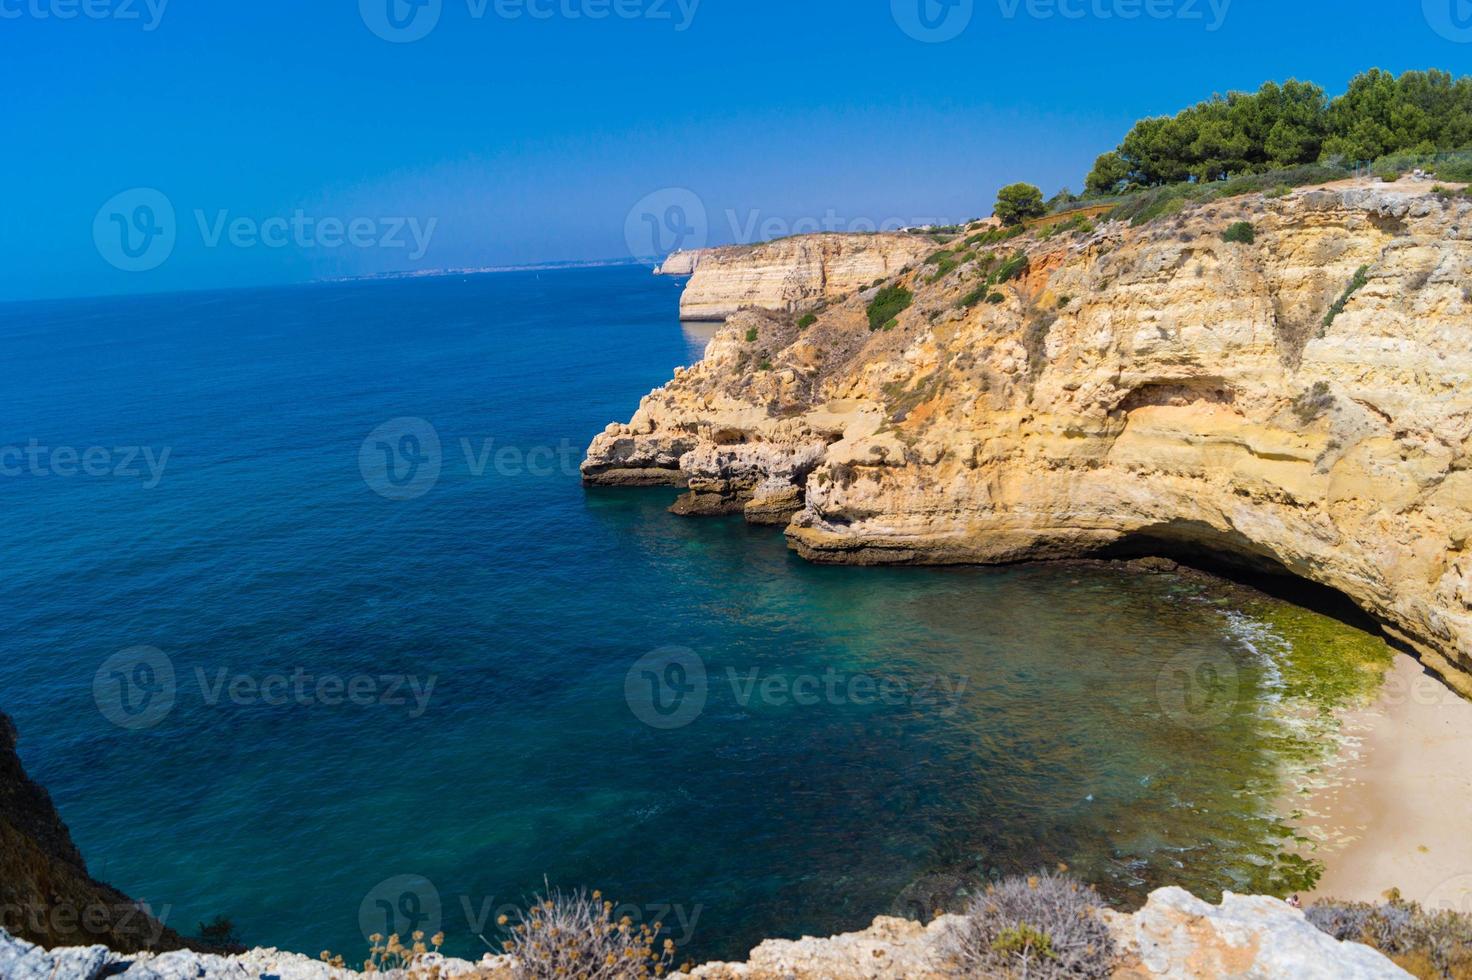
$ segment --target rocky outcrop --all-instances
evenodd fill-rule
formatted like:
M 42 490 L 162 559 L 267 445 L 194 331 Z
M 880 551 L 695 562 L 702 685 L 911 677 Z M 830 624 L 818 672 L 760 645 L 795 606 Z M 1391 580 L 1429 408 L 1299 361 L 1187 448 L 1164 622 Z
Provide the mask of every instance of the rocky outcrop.
M 680 276 L 688 276 L 694 273 L 705 256 L 711 253 L 712 249 L 695 249 L 671 253 L 660 266 L 655 269 L 655 275 Z
M 238 955 L 223 956 L 189 951 L 131 954 L 119 953 L 103 945 L 49 950 L 15 938 L 0 928 L 0 976 L 8 980 L 196 980 L 342 980 L 367 975 L 383 977 L 385 973 L 364 974 L 326 964 L 303 955 L 273 949 L 254 949 Z M 475 963 L 429 954 L 421 959 L 419 977 L 437 977 L 446 980 L 511 980 L 510 962 L 502 958 L 491 958 Z
M 1221 905 L 1214 907 L 1177 888 L 1153 892 L 1146 906 L 1135 914 L 1103 913 L 1121 955 L 1112 975 L 1119 980 L 1194 980 L 1228 978 L 1247 980 L 1401 980 L 1410 976 L 1379 953 L 1363 945 L 1337 941 L 1308 923 L 1302 912 L 1277 899 L 1226 894 Z M 862 932 L 821 939 L 769 940 L 756 947 L 744 963 L 711 963 L 671 976 L 677 980 L 946 980 L 957 976 L 948 936 L 961 920 L 954 916 L 941 916 L 928 925 L 904 919 L 881 917 Z M 112 976 L 128 980 L 345 980 L 360 974 L 273 949 L 259 949 L 233 958 L 190 953 L 122 957 L 102 947 L 46 951 L 0 933 L 0 975 L 10 980 L 49 980 L 59 977 L 93 980 Z M 424 960 L 420 976 L 492 980 L 511 980 L 513 964 L 507 957 L 487 957 L 478 963 L 435 957 Z
M 932 238 L 895 232 L 868 235 L 817 234 L 791 237 L 753 246 L 734 246 L 674 255 L 664 268 L 684 269 L 687 256 L 696 256 L 691 264 L 693 274 L 681 299 L 680 317 L 685 320 L 722 320 L 747 307 L 786 312 L 823 300 L 835 300 L 919 262 L 938 248 Z
M 1312 580 L 1347 594 L 1465 695 L 1472 689 L 1472 199 L 1431 193 L 1336 186 L 1271 198 L 1255 195 L 1213 202 L 1136 227 L 1118 221 L 1052 237 L 1024 236 L 991 248 L 960 245 L 953 268 L 924 265 L 888 277 L 915 294 L 892 330 L 871 331 L 864 311 L 873 290 L 816 304 L 818 293 L 786 284 L 811 281 L 812 257 L 798 239 L 741 268 L 717 301 L 714 275 L 733 260 L 704 262 L 686 292 L 692 308 L 727 311 L 738 295 L 817 311 L 817 321 L 800 330 L 791 314 L 737 312 L 710 344 L 703 360 L 645 398 L 629 424 L 614 424 L 591 445 L 583 473 L 589 483 L 688 482 L 705 501 L 687 512 L 744 512 L 769 521 L 796 510 L 786 530 L 792 547 L 814 561 L 857 563 L 983 563 L 1129 553 L 1205 554 Z M 1026 257 L 1026 271 L 1006 282 L 987 282 L 1015 249 Z M 1222 231 L 1240 220 L 1253 223 L 1255 243 L 1224 242 Z
M 83 859 L 45 790 L 28 777 L 16 753 L 16 731 L 9 717 L 0 712 L 0 928 L 45 946 L 86 946 L 100 943 L 125 953 L 145 949 L 170 950 L 183 948 L 186 942 L 152 915 L 149 908 L 89 876 Z M 13 976 L 0 961 L 0 978 Z
M 1193 980 L 1231 978 L 1242 980 L 1402 980 L 1410 976 L 1374 949 L 1358 944 L 1338 942 L 1309 923 L 1301 912 L 1274 898 L 1225 895 L 1221 906 L 1210 905 L 1175 887 L 1153 892 L 1146 906 L 1135 914 L 1104 913 L 1122 955 L 1112 974 L 1118 980 Z M 708 964 L 675 976 L 696 980 L 946 980 L 957 976 L 946 937 L 962 920 L 954 915 L 940 917 L 927 926 L 910 920 L 880 917 L 867 931 L 825 939 L 771 940 L 759 945 L 744 964 Z

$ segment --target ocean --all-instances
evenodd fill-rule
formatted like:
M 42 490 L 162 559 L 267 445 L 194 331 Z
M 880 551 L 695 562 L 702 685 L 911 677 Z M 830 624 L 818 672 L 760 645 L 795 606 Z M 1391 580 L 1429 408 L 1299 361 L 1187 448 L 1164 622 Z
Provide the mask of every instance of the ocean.
M 6 376 L 0 403 L 0 501 L 10 529 L 0 546 L 3 709 L 17 720 L 22 761 L 52 795 L 95 876 L 144 901 L 183 934 L 223 914 L 245 942 L 362 959 L 370 932 L 445 931 L 449 953 L 474 957 L 498 940 L 497 915 L 546 887 L 601 889 L 635 920 L 658 920 L 693 959 L 740 957 L 760 939 L 861 929 L 877 914 L 930 915 L 938 904 L 994 876 L 1065 865 L 1123 903 L 1165 883 L 1210 893 L 1297 888 L 1306 867 L 1283 857 L 1292 831 L 1272 810 L 1312 740 L 1303 734 L 1306 665 L 1379 654 L 1351 628 L 1209 579 L 1098 565 L 915 569 L 816 567 L 789 553 L 779 529 L 666 514 L 676 490 L 584 490 L 576 469 L 592 436 L 699 354 L 708 332 L 677 321 L 679 283 L 626 266 L 0 305 Z

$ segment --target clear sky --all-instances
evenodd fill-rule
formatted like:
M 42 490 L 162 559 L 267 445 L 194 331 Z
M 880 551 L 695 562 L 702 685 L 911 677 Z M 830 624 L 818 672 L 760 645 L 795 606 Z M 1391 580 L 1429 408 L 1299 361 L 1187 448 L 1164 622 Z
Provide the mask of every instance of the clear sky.
M 383 271 L 615 258 L 674 244 L 725 243 L 825 225 L 842 229 L 987 215 L 999 185 L 1016 180 L 1079 189 L 1089 165 L 1140 116 L 1172 111 L 1213 93 L 1297 76 L 1337 92 L 1363 68 L 1472 70 L 1472 3 L 1456 0 L 643 0 L 0 0 L 0 175 L 7 193 L 0 214 L 0 300 L 249 285 Z

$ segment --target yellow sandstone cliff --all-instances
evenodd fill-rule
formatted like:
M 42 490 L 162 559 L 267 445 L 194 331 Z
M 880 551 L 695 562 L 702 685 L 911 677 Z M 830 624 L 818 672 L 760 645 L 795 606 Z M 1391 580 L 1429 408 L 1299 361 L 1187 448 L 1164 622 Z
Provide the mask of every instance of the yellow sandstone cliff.
M 785 524 L 792 547 L 815 561 L 861 563 L 990 563 L 1123 552 L 1209 553 L 1292 573 L 1346 593 L 1463 693 L 1472 691 L 1472 200 L 1408 182 L 1374 187 L 1346 184 L 1270 197 L 1251 195 L 1200 205 L 1136 228 L 1119 221 L 1049 237 L 1037 232 L 996 245 L 956 246 L 959 266 L 942 274 L 917 251 L 836 280 L 810 271 L 853 253 L 843 241 L 801 239 L 700 262 L 681 312 L 758 305 L 734 314 L 699 362 L 644 398 L 629 424 L 613 424 L 594 440 L 582 471 L 590 484 L 672 483 L 691 487 L 676 509 L 689 513 L 745 512 L 752 520 Z M 870 331 L 867 282 L 882 277 L 913 290 L 914 302 L 889 330 Z M 1001 285 L 982 284 L 1015 250 L 1027 254 L 1027 272 Z M 1254 243 L 1224 242 L 1222 231 L 1240 220 L 1253 223 Z M 799 330 L 798 315 L 810 309 L 818 320 Z

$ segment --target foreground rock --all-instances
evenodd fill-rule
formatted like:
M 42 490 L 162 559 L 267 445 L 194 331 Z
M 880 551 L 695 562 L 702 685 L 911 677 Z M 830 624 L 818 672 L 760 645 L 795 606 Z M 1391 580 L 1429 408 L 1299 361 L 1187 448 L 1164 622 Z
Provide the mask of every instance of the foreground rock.
M 1301 912 L 1276 899 L 1226 895 L 1221 906 L 1212 906 L 1177 888 L 1155 891 L 1144 908 L 1133 915 L 1105 913 L 1123 956 L 1114 974 L 1119 980 L 1229 978 L 1252 980 L 1374 980 L 1410 977 L 1375 950 L 1358 944 L 1338 942 L 1311 926 Z M 944 915 L 928 925 L 882 916 L 866 931 L 823 939 L 770 940 L 755 948 L 746 963 L 711 963 L 674 976 L 686 980 L 941 980 L 957 976 L 948 952 L 947 934 L 960 918 Z M 98 979 L 105 976 L 139 980 L 332 980 L 360 976 L 293 954 L 261 949 L 231 958 L 184 952 L 126 957 L 99 947 L 46 952 L 0 932 L 0 976 L 9 980 Z M 505 958 L 487 958 L 479 963 L 439 958 L 425 964 L 439 967 L 439 976 L 509 980 L 512 964 Z
M 914 291 L 914 301 L 889 330 L 870 331 L 865 309 L 873 290 L 805 307 L 811 263 L 800 240 L 739 266 L 708 256 L 686 290 L 690 307 L 726 312 L 735 297 L 767 309 L 735 312 L 697 364 L 645 398 L 628 425 L 615 424 L 592 442 L 583 471 L 588 483 L 687 482 L 698 495 L 684 510 L 788 521 L 790 545 L 812 561 L 849 563 L 990 563 L 1114 554 L 1210 554 L 1263 570 L 1286 571 L 1348 594 L 1464 695 L 1472 691 L 1472 200 L 1428 192 L 1342 187 L 1217 201 L 1133 229 L 1121 221 L 1050 237 L 1034 233 L 995 246 L 958 247 L 953 268 L 921 264 L 888 280 Z M 1006 283 L 986 285 L 986 276 L 1016 249 L 1027 255 L 1026 271 Z M 1239 220 L 1255 226 L 1254 244 L 1223 242 L 1222 231 Z M 795 313 L 812 308 L 818 319 L 802 328 Z

